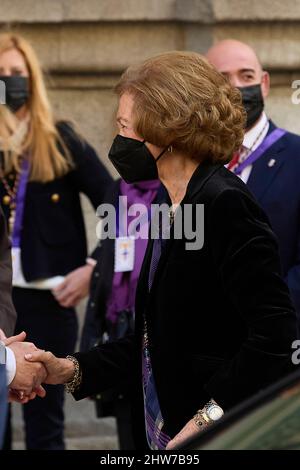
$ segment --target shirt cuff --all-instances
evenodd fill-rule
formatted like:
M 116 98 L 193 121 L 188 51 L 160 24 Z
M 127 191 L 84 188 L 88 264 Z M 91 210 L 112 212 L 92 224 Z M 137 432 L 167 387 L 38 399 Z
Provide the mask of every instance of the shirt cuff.
M 16 361 L 14 353 L 9 347 L 6 347 L 6 367 L 7 381 L 7 385 L 10 386 L 10 385 L 14 379 L 16 374 Z

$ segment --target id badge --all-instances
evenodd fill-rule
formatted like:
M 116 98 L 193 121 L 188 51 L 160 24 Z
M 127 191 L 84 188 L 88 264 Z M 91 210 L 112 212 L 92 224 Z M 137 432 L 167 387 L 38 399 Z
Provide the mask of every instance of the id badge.
M 132 237 L 120 237 L 115 239 L 115 267 L 114 272 L 123 272 L 132 271 L 134 267 L 135 247 L 135 239 L 132 235 Z
M 18 279 L 22 278 L 21 259 L 21 255 L 20 248 L 14 247 L 13 246 L 11 250 L 12 266 L 12 274 L 13 280 L 12 278 L 13 283 Z

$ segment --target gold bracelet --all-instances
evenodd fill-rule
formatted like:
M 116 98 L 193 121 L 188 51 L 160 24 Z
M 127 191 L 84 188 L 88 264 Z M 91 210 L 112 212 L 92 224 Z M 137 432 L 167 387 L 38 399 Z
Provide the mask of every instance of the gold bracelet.
M 65 387 L 67 392 L 70 393 L 74 393 L 79 386 L 81 385 L 82 379 L 82 373 L 78 360 L 74 357 L 69 355 L 65 358 L 73 362 L 74 366 L 74 374 L 73 378 L 69 382 L 65 383 Z

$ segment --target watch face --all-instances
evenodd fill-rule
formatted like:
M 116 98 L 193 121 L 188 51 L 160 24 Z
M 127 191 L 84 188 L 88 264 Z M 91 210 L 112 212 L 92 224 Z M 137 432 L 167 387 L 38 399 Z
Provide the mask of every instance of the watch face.
M 223 409 L 216 405 L 214 405 L 208 408 L 210 409 L 207 410 L 207 414 L 210 419 L 214 421 L 215 421 L 221 418 L 223 414 Z

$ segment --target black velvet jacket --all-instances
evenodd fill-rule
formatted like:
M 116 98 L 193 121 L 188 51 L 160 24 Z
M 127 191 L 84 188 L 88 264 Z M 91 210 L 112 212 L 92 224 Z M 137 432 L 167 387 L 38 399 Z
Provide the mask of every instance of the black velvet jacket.
M 78 137 L 74 131 L 67 123 L 62 122 L 57 126 L 60 134 L 69 150 L 75 166 L 69 173 L 62 177 L 46 183 L 29 182 L 27 186 L 21 241 L 21 258 L 24 277 L 28 281 L 60 275 L 64 275 L 85 263 L 87 253 L 85 228 L 80 201 L 80 192 L 84 193 L 89 199 L 95 209 L 104 199 L 104 195 L 112 181 L 111 177 L 94 150 L 87 142 Z M 0 182 L 0 199 L 5 216 L 9 218 L 9 207 L 2 202 L 6 192 L 4 186 Z
M 172 236 L 167 242 L 159 262 L 150 293 L 147 286 L 153 241 L 149 241 L 140 277 L 136 300 L 136 335 L 120 341 L 95 348 L 89 352 L 76 354 L 83 371 L 82 385 L 74 395 L 77 400 L 122 382 L 131 383 L 136 421 L 140 447 L 144 428 L 141 367 L 143 316 L 147 319 L 149 334 L 151 361 L 161 410 L 165 423 L 164 431 L 173 437 L 209 399 L 213 398 L 226 410 L 283 376 L 291 367 L 291 345 L 296 336 L 296 319 L 287 288 L 281 276 L 277 242 L 266 217 L 244 184 L 234 175 L 222 166 L 204 163 L 197 168 L 190 181 L 182 204 L 204 204 L 204 244 L 202 249 L 195 251 L 185 250 L 186 239 L 177 240 Z

